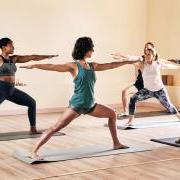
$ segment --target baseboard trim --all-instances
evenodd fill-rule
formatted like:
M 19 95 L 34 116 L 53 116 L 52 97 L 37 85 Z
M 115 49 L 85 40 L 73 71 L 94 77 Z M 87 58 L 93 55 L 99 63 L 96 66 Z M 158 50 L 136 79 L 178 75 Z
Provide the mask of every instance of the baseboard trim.
M 22 115 L 27 114 L 27 110 L 25 109 L 17 109 L 19 110 L 14 109 L 12 110 L 1 110 L 0 112 L 0 116 L 7 116 Z M 56 113 L 60 113 L 64 112 L 67 107 L 56 107 L 52 108 L 43 108 L 37 109 L 37 114 Z M 155 102 L 139 102 L 137 105 L 137 107 L 151 107 L 155 108 L 157 107 L 159 109 L 165 110 L 165 108 L 161 106 L 157 101 L 157 103 Z M 108 106 L 112 108 L 113 109 L 115 109 L 123 106 L 120 104 L 108 104 L 110 105 L 106 105 Z
M 14 115 L 12 116 L 17 115 L 22 115 L 27 114 L 27 110 L 25 109 L 15 109 L 11 110 L 1 110 L 0 112 L 0 116 L 9 116 Z M 41 114 L 52 113 L 61 113 L 65 111 L 66 107 L 57 107 L 55 108 L 43 108 L 37 109 L 37 114 Z

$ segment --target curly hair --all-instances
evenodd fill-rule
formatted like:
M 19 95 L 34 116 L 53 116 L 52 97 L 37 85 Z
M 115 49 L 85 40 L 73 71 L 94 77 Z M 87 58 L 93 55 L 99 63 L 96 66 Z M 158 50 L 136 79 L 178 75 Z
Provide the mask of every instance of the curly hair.
M 88 51 L 93 51 L 94 44 L 93 43 L 92 39 L 89 37 L 81 37 L 79 38 L 78 38 L 74 46 L 73 53 L 72 51 L 72 56 L 74 60 L 82 60 L 85 56 Z
M 1 38 L 0 41 L 0 47 L 2 50 L 2 47 L 8 45 L 6 44 L 12 43 L 12 40 L 6 37 L 5 38 Z

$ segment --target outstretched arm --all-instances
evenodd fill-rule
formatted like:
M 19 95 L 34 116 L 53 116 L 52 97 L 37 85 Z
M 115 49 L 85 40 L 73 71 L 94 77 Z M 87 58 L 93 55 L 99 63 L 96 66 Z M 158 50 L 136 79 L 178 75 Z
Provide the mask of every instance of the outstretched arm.
M 93 63 L 94 69 L 96 71 L 102 71 L 112 69 L 117 68 L 124 65 L 130 64 L 134 64 L 140 61 L 123 61 L 121 62 L 114 62 L 101 64 L 97 63 Z
M 38 61 L 46 59 L 50 59 L 51 58 L 59 56 L 57 55 L 26 55 L 22 56 L 18 55 L 13 55 L 15 56 L 12 56 L 13 61 L 16 63 L 25 63 L 31 61 Z
M 168 59 L 168 61 L 176 64 L 180 64 L 180 60 L 178 59 Z
M 180 66 L 178 64 L 172 63 L 172 61 L 161 59 L 159 60 L 161 61 L 159 61 L 163 69 L 180 69 Z
M 73 63 L 68 63 L 66 64 L 37 64 L 24 66 L 20 66 L 20 68 L 33 69 L 35 68 L 43 70 L 51 71 L 66 72 L 71 72 L 73 69 Z
M 127 55 L 123 55 L 119 53 L 114 53 L 110 55 L 114 56 L 112 57 L 115 59 L 123 60 L 134 61 L 142 60 L 142 56 Z

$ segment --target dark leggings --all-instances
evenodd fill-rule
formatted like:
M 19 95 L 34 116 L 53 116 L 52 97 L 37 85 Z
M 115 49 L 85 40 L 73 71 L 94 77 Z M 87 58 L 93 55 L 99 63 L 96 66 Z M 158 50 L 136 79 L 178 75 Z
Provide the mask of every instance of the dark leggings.
M 8 100 L 14 103 L 20 105 L 29 107 L 28 108 L 28 116 L 30 124 L 30 126 L 35 126 L 36 124 L 36 101 L 30 96 L 24 92 L 14 87 L 15 86 L 9 83 L 0 81 L 0 105 L 3 101 Z
M 171 102 L 167 93 L 166 89 L 162 89 L 158 91 L 153 92 L 148 90 L 149 89 L 142 88 L 144 89 L 142 89 L 135 94 L 135 95 L 131 97 L 129 105 L 129 115 L 134 115 L 136 107 L 136 103 L 139 101 L 141 101 L 151 98 L 155 98 L 172 114 L 177 114 L 178 112 L 174 105 Z

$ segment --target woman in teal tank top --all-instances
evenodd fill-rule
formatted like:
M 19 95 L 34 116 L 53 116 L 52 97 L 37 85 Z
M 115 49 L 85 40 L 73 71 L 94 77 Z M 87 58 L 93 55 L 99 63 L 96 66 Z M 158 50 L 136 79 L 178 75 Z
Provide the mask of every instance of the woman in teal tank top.
M 108 124 L 112 138 L 113 142 L 113 149 L 119 149 L 128 148 L 128 147 L 120 143 L 117 135 L 116 124 L 116 116 L 115 112 L 111 109 L 103 105 L 96 103 L 94 97 L 94 87 L 96 80 L 95 71 L 102 71 L 117 68 L 123 65 L 136 63 L 137 61 L 131 62 L 133 61 L 114 62 L 101 64 L 93 62 L 88 64 L 87 60 L 89 57 L 90 59 L 94 50 L 94 46 L 91 38 L 87 37 L 80 37 L 76 42 L 73 51 L 72 56 L 76 63 L 73 62 L 64 64 L 37 64 L 33 65 L 23 66 L 21 68 L 33 69 L 34 68 L 45 70 L 55 71 L 62 72 L 70 72 L 74 80 L 74 93 L 69 103 L 69 107 L 58 120 L 56 124 L 48 129 L 41 137 L 33 149 L 31 157 L 34 159 L 40 159 L 42 158 L 38 155 L 38 151 L 42 145 L 46 143 L 52 136 L 55 133 L 65 127 L 73 120 L 80 116 L 82 114 L 87 114 L 95 117 L 102 118 L 108 118 Z
M 81 64 L 78 61 L 77 64 L 76 62 L 78 69 L 78 73 L 77 77 L 74 80 L 75 87 L 74 91 L 74 95 L 72 97 L 69 103 L 69 107 L 73 109 L 80 114 L 86 114 L 92 111 L 95 107 L 96 106 L 94 98 L 94 87 L 96 80 L 96 78 L 92 63 L 88 63 L 89 67 L 89 69 L 83 68 Z

